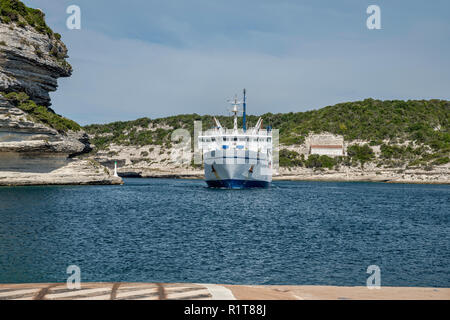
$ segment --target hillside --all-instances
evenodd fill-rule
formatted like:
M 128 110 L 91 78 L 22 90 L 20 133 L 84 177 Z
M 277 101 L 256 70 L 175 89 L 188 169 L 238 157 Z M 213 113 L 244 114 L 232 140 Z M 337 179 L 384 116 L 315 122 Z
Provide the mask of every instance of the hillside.
M 122 179 L 113 176 L 109 170 L 91 159 L 80 159 L 76 157 L 91 150 L 87 135 L 77 123 L 58 114 L 50 108 L 51 102 L 49 92 L 57 90 L 59 78 L 71 76 L 72 69 L 66 60 L 67 56 L 67 49 L 59 34 L 55 33 L 47 26 L 42 10 L 29 8 L 17 0 L 0 0 L 0 185 L 85 184 L 122 184 Z
M 40 33 L 46 34 L 50 37 L 54 36 L 59 39 L 60 35 L 53 32 L 50 27 L 46 24 L 45 19 L 45 14 L 39 9 L 30 8 L 25 5 L 19 0 L 0 0 L 0 19 L 2 23 L 16 23 L 20 27 L 30 26 Z
M 288 167 L 332 168 L 342 166 L 358 166 L 372 161 L 380 166 L 400 167 L 411 166 L 428 168 L 449 163 L 450 145 L 450 102 L 445 100 L 416 100 L 404 101 L 396 100 L 384 101 L 367 99 L 363 101 L 342 103 L 317 110 L 295 113 L 273 114 L 269 113 L 262 115 L 264 123 L 280 130 L 280 166 Z M 170 135 L 173 129 L 184 128 L 192 133 L 194 120 L 202 121 L 204 129 L 213 126 L 212 116 L 202 116 L 194 114 L 155 119 L 144 118 L 133 121 L 89 125 L 84 128 L 91 138 L 91 142 L 97 147 L 94 152 L 107 151 L 113 145 L 141 148 L 145 146 L 158 146 L 163 153 L 171 148 Z M 294 148 L 305 143 L 305 139 L 309 134 L 326 132 L 343 136 L 348 145 L 347 156 L 334 158 L 318 156 L 303 157 Z M 217 116 L 223 126 L 232 127 L 232 117 Z M 249 125 L 256 123 L 258 117 L 250 115 L 248 119 Z

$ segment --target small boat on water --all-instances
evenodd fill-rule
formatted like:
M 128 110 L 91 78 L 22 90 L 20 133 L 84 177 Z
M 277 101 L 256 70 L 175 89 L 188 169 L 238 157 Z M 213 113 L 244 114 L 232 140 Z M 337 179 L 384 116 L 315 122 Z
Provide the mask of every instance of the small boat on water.
M 272 179 L 272 153 L 273 149 L 272 130 L 270 127 L 263 129 L 263 119 L 259 118 L 254 128 L 247 128 L 246 121 L 246 92 L 244 88 L 243 95 L 243 100 L 239 102 L 237 98 L 231 101 L 234 118 L 234 125 L 233 129 L 228 129 L 223 127 L 218 120 L 214 117 L 215 127 L 200 134 L 198 138 L 198 146 L 202 150 L 205 174 L 205 181 L 209 187 L 218 188 L 243 189 L 246 188 L 266 188 L 270 186 Z M 239 130 L 237 124 L 240 104 L 243 106 L 243 128 Z

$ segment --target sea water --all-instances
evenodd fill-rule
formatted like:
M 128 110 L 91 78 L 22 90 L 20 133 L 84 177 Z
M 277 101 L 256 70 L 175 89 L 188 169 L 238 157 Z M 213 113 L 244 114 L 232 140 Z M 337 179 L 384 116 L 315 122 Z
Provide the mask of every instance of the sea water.
M 381 268 L 381 286 L 421 286 L 450 287 L 450 186 L 370 183 L 306 182 L 275 181 L 270 189 L 238 190 L 222 190 L 208 189 L 202 180 L 126 179 L 123 186 L 74 186 L 0 187 L 0 283 L 46 282 L 66 282 L 68 265 L 77 265 L 81 271 L 81 281 L 176 282 L 248 284 L 274 284 L 364 286 L 368 277 L 367 268 L 373 264 Z

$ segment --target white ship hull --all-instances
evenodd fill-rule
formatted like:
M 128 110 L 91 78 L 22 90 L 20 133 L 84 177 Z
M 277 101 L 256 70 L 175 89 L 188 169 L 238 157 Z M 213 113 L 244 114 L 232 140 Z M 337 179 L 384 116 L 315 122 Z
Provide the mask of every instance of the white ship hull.
M 209 187 L 226 188 L 240 189 L 243 188 L 265 188 L 269 187 L 272 180 L 272 173 L 271 164 L 266 155 L 259 154 L 251 151 L 244 152 L 240 155 L 235 153 L 231 154 L 223 154 L 219 151 L 214 151 L 204 154 L 205 160 L 204 166 L 205 170 L 205 180 Z

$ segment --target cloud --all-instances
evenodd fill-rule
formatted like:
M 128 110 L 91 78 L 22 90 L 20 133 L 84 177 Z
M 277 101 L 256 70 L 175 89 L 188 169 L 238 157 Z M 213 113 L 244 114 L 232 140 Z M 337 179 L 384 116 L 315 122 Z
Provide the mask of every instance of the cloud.
M 51 0 L 33 0 L 33 5 L 41 7 L 47 12 L 47 19 L 61 34 L 69 49 L 70 61 L 74 68 L 73 77 L 59 80 L 60 89 L 52 95 L 54 110 L 83 124 L 135 119 L 144 115 L 152 118 L 184 113 L 227 114 L 226 99 L 246 88 L 249 95 L 249 113 L 302 111 L 342 102 L 367 98 L 396 99 L 448 98 L 448 90 L 450 86 L 449 61 L 444 54 L 448 50 L 449 22 L 439 18 L 442 14 L 434 11 L 419 19 L 420 6 L 415 2 L 408 2 L 415 8 L 414 12 L 382 0 L 383 31 L 368 31 L 365 27 L 365 3 L 344 2 L 341 7 L 330 1 L 319 5 L 315 2 L 277 1 L 237 2 L 185 1 L 118 1 L 113 3 L 102 1 L 78 1 L 82 9 L 83 27 L 81 31 L 65 30 L 65 4 L 72 4 L 65 0 L 54 6 Z
M 182 113 L 225 114 L 227 109 L 226 99 L 246 87 L 249 93 L 249 113 L 300 111 L 345 101 L 369 97 L 390 99 L 397 98 L 442 98 L 450 84 L 448 76 L 443 75 L 441 69 L 429 64 L 420 64 L 415 55 L 406 56 L 401 52 L 395 53 L 378 51 L 376 45 L 368 46 L 346 43 L 344 48 L 332 45 L 321 48 L 334 54 L 316 58 L 308 54 L 306 59 L 299 54 L 280 56 L 259 53 L 216 50 L 208 51 L 176 48 L 129 39 L 113 39 L 102 34 L 84 31 L 80 33 L 71 33 L 68 38 L 70 43 L 79 43 L 71 49 L 71 61 L 75 69 L 73 77 L 59 81 L 62 89 L 53 95 L 53 104 L 57 111 L 84 123 L 131 119 L 144 116 L 157 117 Z M 431 81 L 438 76 L 440 82 Z M 85 48 L 89 48 L 88 55 Z

